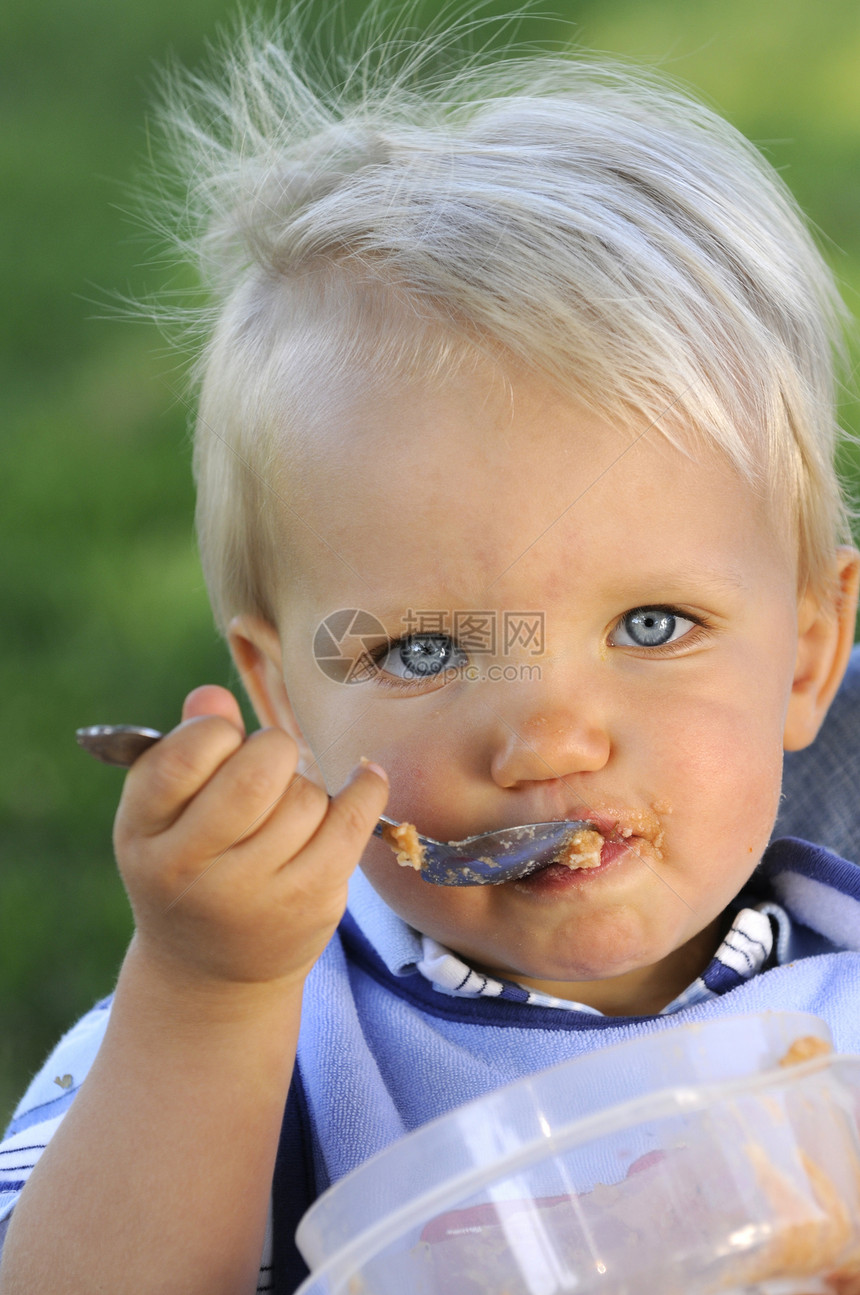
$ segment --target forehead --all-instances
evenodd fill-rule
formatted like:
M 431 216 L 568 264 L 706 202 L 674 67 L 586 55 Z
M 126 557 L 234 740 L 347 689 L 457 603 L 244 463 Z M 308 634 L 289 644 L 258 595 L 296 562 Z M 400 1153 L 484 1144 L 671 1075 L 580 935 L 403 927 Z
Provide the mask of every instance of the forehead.
M 668 441 L 658 427 L 623 423 L 599 415 L 541 380 L 521 375 L 512 381 L 488 366 L 485 371 L 459 375 L 444 384 L 400 383 L 356 393 L 329 389 L 318 413 L 307 418 L 284 453 L 280 486 L 292 507 L 284 510 L 283 535 L 293 573 L 328 593 L 356 591 L 355 576 L 368 587 L 402 585 L 414 600 L 444 588 L 473 604 L 492 588 L 498 597 L 519 595 L 524 585 L 565 588 L 607 572 L 616 583 L 636 583 L 643 571 L 679 573 L 693 564 L 703 575 L 743 583 L 746 572 L 793 565 L 793 540 L 773 526 L 764 503 L 717 451 Z

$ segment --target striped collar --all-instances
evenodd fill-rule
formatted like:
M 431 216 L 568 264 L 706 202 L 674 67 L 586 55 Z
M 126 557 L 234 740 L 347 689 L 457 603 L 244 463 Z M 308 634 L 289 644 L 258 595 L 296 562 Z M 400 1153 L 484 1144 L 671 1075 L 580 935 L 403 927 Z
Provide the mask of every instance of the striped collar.
M 791 933 L 791 921 L 784 908 L 772 902 L 761 902 L 749 907 L 740 907 L 735 913 L 730 927 L 710 963 L 701 974 L 658 1014 L 669 1015 L 691 1005 L 719 996 L 772 965 L 780 965 L 787 960 Z M 602 1016 L 596 1008 L 574 1001 L 554 997 L 511 981 L 497 979 L 472 969 L 456 954 L 426 935 L 421 935 L 422 956 L 415 963 L 415 968 L 441 992 L 455 997 L 476 998 L 480 997 L 503 998 L 542 1007 L 550 1007 Z

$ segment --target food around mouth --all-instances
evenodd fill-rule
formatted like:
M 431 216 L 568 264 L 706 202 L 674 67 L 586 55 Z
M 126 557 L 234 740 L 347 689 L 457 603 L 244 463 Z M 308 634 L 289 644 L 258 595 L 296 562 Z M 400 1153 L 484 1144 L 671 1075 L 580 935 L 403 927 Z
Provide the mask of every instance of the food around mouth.
M 417 829 L 413 824 L 406 822 L 394 825 L 384 824 L 381 831 L 382 838 L 395 852 L 397 863 L 403 867 L 410 867 L 420 872 L 425 863 L 425 851 L 419 840 Z

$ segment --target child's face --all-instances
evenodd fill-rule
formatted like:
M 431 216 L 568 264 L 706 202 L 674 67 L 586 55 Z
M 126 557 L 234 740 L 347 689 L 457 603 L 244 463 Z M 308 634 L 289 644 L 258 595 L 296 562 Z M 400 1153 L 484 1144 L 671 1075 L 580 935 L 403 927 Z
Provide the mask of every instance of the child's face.
M 343 416 L 307 436 L 287 475 L 291 484 L 279 625 L 286 688 L 297 722 L 331 790 L 341 785 L 362 754 L 383 764 L 392 782 L 388 813 L 443 841 L 526 821 L 590 818 L 633 834 L 605 848 L 599 872 L 553 868 L 521 882 L 466 888 L 437 888 L 396 863 L 390 847 L 372 838 L 362 864 L 377 890 L 409 923 L 465 956 L 473 965 L 614 1011 L 655 1010 L 700 972 L 717 946 L 719 915 L 746 881 L 769 840 L 780 790 L 784 731 L 799 648 L 794 546 L 772 526 L 755 497 L 718 458 L 685 457 L 654 430 L 621 431 L 530 379 L 514 382 L 512 404 L 500 386 L 471 377 L 432 395 L 419 389 L 344 407 Z M 346 607 L 366 610 L 381 622 L 394 645 L 365 682 L 338 684 L 314 661 L 314 631 L 328 615 Z M 406 681 L 398 643 L 411 629 L 431 671 L 450 649 L 454 665 L 468 661 L 478 679 L 451 672 Z M 289 711 L 270 686 L 276 717 L 289 728 Z M 453 634 L 455 618 L 464 631 L 462 647 L 438 636 Z

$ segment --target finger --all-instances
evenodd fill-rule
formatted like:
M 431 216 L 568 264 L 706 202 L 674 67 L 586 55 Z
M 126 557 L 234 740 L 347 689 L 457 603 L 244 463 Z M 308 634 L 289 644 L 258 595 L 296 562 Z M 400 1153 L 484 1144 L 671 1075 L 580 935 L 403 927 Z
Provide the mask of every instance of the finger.
M 283 827 L 279 843 L 280 859 L 301 848 L 316 829 L 328 808 L 327 793 L 304 778 L 295 777 L 300 753 L 296 743 L 281 729 L 262 729 L 251 735 L 192 801 L 173 829 L 173 850 L 198 858 L 219 854 L 256 835 L 275 814 Z
M 292 918 L 303 912 L 312 925 L 335 903 L 334 926 L 339 920 L 345 900 L 337 898 L 355 867 L 388 797 L 386 773 L 377 766 L 363 762 L 346 786 L 332 802 L 320 787 L 301 776 L 294 777 L 285 789 L 234 842 L 215 851 L 202 871 L 193 870 L 193 855 L 199 851 L 201 831 L 207 820 L 207 807 L 200 796 L 177 827 L 181 839 L 188 828 L 188 847 L 177 846 L 189 866 L 186 877 L 176 876 L 172 883 L 179 888 L 170 901 L 169 908 L 184 898 L 189 890 L 200 883 L 235 884 L 238 896 L 254 875 L 261 881 L 278 873 L 288 886 Z M 258 739 L 268 732 L 289 740 L 280 730 L 265 730 L 253 737 Z M 319 829 L 334 816 L 333 828 L 324 835 Z
M 208 715 L 219 715 L 232 723 L 244 733 L 244 725 L 242 715 L 237 700 L 231 692 L 217 685 L 202 685 L 191 691 L 185 699 L 182 709 L 182 720 Z
M 226 718 L 209 715 L 186 720 L 138 759 L 126 778 L 120 803 L 119 816 L 127 830 L 149 836 L 165 831 L 176 821 L 189 802 L 243 743 L 243 732 Z
M 239 861 L 253 859 L 255 865 L 266 870 L 279 869 L 299 856 L 314 836 L 330 809 L 331 801 L 324 789 L 303 775 L 295 774 L 275 797 L 241 827 L 237 827 L 231 841 L 230 853 Z M 201 821 L 205 831 L 205 807 L 201 805 Z M 180 827 L 183 832 L 187 824 L 184 818 Z M 226 853 L 222 848 L 219 857 Z
M 380 815 L 384 811 L 389 792 L 387 775 L 380 766 L 364 761 L 354 771 L 348 782 L 331 801 L 327 815 L 295 863 L 308 870 L 314 878 L 337 881 L 349 876 L 361 857 Z

